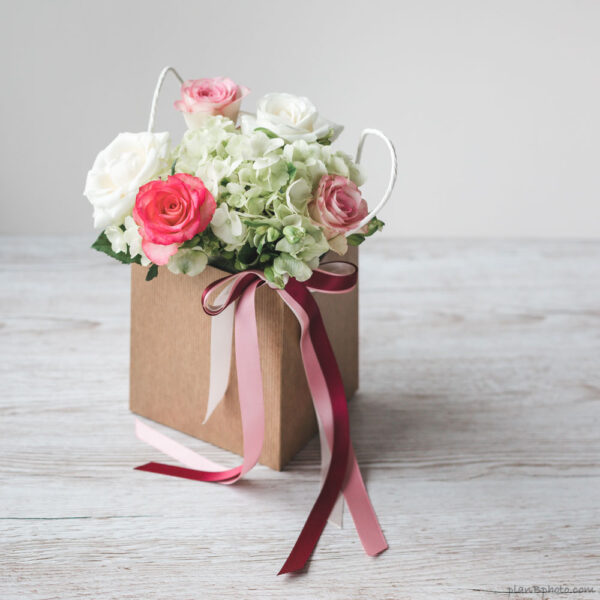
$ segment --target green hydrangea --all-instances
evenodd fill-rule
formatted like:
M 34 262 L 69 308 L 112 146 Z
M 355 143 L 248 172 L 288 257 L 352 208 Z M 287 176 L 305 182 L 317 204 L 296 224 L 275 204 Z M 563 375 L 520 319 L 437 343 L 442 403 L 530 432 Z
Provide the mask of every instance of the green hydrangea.
M 198 273 L 204 262 L 234 272 L 250 268 L 260 268 L 274 285 L 283 287 L 290 276 L 303 281 L 308 280 L 324 254 L 332 248 L 322 228 L 311 220 L 307 206 L 323 175 L 338 174 L 348 178 L 360 186 L 365 180 L 359 168 L 348 155 L 321 143 L 301 140 L 289 144 L 267 131 L 259 130 L 244 134 L 228 118 L 216 116 L 208 119 L 202 129 L 187 131 L 172 156 L 173 173 L 187 173 L 201 178 L 217 202 L 217 210 L 209 228 L 185 244 L 172 259 L 170 267 L 174 272 Z

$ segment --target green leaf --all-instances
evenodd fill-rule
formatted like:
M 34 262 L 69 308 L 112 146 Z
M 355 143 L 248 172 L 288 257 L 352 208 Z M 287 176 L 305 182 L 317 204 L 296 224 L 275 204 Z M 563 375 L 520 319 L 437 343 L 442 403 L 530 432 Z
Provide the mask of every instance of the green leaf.
M 132 258 L 127 252 L 121 252 L 115 253 L 112 249 L 111 244 L 104 232 L 102 232 L 91 246 L 91 248 L 104 253 L 124 264 L 130 264 L 132 263 L 141 264 L 141 255 Z
M 158 276 L 158 265 L 154 264 L 152 264 L 148 269 L 145 280 L 147 281 L 151 281 L 153 279 Z
M 371 236 L 376 232 L 382 230 L 385 224 L 384 222 L 380 220 L 376 217 L 373 217 L 369 222 L 367 226 L 367 231 L 366 236 Z
M 242 246 L 238 252 L 237 258 L 239 262 L 245 265 L 251 265 L 255 263 L 258 259 L 258 255 L 255 248 L 253 248 L 248 242 Z
M 271 139 L 278 138 L 279 136 L 275 134 L 275 133 L 268 129 L 263 127 L 258 127 L 253 130 L 262 132 L 266 135 Z
M 192 248 L 198 245 L 200 241 L 200 237 L 201 236 L 197 235 L 192 238 L 191 239 L 186 241 L 181 244 L 180 248 L 184 249 L 187 248 Z
M 346 240 L 349 245 L 356 246 L 360 245 L 365 239 L 365 235 L 361 234 L 352 234 L 346 238 Z
M 297 171 L 296 167 L 293 163 L 289 162 L 287 164 L 287 170 L 290 181 L 293 179 Z
M 174 175 L 175 173 L 176 164 L 178 160 L 177 157 L 173 162 L 171 166 L 171 175 Z
M 330 128 L 325 136 L 321 137 L 322 138 L 317 139 L 317 143 L 321 144 L 326 146 L 331 145 L 332 142 L 331 138 L 334 133 L 334 129 Z
M 346 238 L 348 244 L 353 246 L 357 246 L 361 244 L 368 237 L 372 235 L 376 232 L 382 230 L 384 226 L 384 222 L 375 217 L 367 224 L 367 231 L 365 234 L 359 233 L 352 234 Z
M 210 265 L 230 273 L 234 273 L 237 271 L 234 267 L 233 261 L 231 259 L 227 259 L 221 256 L 217 256 L 213 257 L 210 257 L 208 263 Z

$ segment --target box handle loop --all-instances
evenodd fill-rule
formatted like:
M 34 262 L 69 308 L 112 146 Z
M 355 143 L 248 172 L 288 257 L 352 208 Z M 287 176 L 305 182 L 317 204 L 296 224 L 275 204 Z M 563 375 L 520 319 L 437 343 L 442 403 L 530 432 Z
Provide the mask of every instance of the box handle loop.
M 357 231 L 370 221 L 374 217 L 378 214 L 383 207 L 388 201 L 392 193 L 398 174 L 398 164 L 396 152 L 393 144 L 390 139 L 379 130 L 370 128 L 366 128 L 361 133 L 355 159 L 356 164 L 360 164 L 364 143 L 367 137 L 371 135 L 378 137 L 384 142 L 389 152 L 391 162 L 390 169 L 390 173 L 386 189 L 382 198 L 376 206 L 369 213 L 366 217 L 362 219 L 358 225 L 353 231 L 346 234 L 346 237 Z
M 182 85 L 184 81 L 176 69 L 170 66 L 163 67 L 156 84 L 153 96 L 147 131 L 151 133 L 154 131 L 157 107 L 161 89 L 167 74 L 172 72 Z

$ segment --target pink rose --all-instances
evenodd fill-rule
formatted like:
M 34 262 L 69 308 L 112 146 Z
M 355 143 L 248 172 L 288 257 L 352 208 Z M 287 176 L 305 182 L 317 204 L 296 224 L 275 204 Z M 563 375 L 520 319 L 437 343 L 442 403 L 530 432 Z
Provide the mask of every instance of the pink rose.
M 323 175 L 320 180 L 315 198 L 309 203 L 309 212 L 313 220 L 324 228 L 324 232 L 327 239 L 355 230 L 360 221 L 368 215 L 368 206 L 356 184 L 341 175 Z M 366 226 L 360 230 L 366 230 Z
M 154 180 L 142 186 L 138 191 L 133 212 L 134 221 L 141 227 L 139 231 L 142 238 L 142 249 L 149 260 L 158 265 L 167 264 L 169 257 L 177 252 L 179 244 L 190 239 L 207 228 L 216 209 L 216 201 L 199 178 L 184 173 L 180 173 L 168 177 L 166 181 L 162 180 Z
M 239 112 L 241 100 L 249 93 L 249 89 L 243 86 L 239 86 L 228 78 L 219 77 L 185 81 L 181 88 L 182 99 L 175 102 L 175 108 L 182 112 L 189 129 L 199 129 L 210 115 L 222 115 L 235 122 Z

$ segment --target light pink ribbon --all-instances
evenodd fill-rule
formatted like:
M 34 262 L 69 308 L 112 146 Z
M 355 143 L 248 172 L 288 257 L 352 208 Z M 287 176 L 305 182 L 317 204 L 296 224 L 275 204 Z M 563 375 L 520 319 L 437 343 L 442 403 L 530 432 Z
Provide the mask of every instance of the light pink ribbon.
M 203 423 L 207 422 L 224 397 L 229 383 L 231 367 L 231 354 L 233 343 L 234 317 L 235 306 L 232 304 L 211 318 L 209 390 L 207 405 Z M 324 429 L 317 414 L 321 461 L 321 488 L 325 481 L 331 458 L 331 453 Z M 339 528 L 343 528 L 344 496 L 340 495 L 330 515 L 328 521 Z M 226 299 L 232 284 L 228 284 L 218 295 L 216 301 L 217 305 L 222 304 Z

